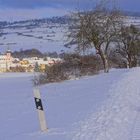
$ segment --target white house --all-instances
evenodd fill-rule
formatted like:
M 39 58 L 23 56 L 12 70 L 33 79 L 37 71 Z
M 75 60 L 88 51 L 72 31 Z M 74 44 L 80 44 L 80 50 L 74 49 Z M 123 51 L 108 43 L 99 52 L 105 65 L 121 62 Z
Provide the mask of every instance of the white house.
M 0 72 L 5 72 L 9 70 L 12 64 L 13 58 L 11 55 L 11 51 L 9 50 L 7 50 L 5 54 L 0 54 Z

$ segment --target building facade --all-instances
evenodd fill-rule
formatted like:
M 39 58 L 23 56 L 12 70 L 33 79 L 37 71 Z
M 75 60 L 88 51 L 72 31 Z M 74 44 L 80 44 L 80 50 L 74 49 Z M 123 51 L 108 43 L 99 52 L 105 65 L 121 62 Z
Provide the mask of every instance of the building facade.
M 1 54 L 0 57 L 0 72 L 34 72 L 36 64 L 37 64 L 41 72 L 44 72 L 46 68 L 46 66 L 51 66 L 57 63 L 63 62 L 62 61 L 60 58 L 52 58 L 48 57 L 44 59 L 44 58 L 33 57 L 25 58 L 21 59 L 23 60 L 19 60 L 19 58 L 16 58 L 12 57 L 11 52 L 10 50 L 7 50 L 5 54 Z
M 11 55 L 11 51 L 9 50 L 7 50 L 5 54 L 1 54 L 0 57 L 0 72 L 5 72 L 9 71 L 13 61 L 13 57 Z

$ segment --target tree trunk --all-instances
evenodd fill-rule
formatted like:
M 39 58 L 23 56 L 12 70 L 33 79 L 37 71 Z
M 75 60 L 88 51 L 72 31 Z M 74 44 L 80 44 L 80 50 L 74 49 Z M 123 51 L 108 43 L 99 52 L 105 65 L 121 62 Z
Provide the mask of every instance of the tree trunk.
M 103 59 L 102 57 L 103 61 L 102 59 L 104 67 L 104 72 L 107 73 L 109 72 L 109 63 L 106 55 L 103 55 Z
M 127 68 L 129 68 L 127 69 L 132 68 L 132 59 L 130 55 L 127 55 Z
M 127 64 L 127 69 L 131 68 L 130 67 L 129 62 L 127 59 L 126 66 Z
M 103 50 L 99 50 L 99 54 L 103 63 L 104 68 L 104 72 L 107 73 L 109 72 L 109 64 L 107 56 L 104 52 L 101 51 Z

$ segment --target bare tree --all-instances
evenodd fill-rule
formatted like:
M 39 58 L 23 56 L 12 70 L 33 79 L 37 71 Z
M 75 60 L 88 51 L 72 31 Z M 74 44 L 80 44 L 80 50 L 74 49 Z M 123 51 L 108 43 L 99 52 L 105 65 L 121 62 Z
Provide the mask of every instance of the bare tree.
M 77 43 L 78 44 L 77 49 L 84 51 L 88 49 L 89 48 L 93 48 L 97 51 L 96 52 L 100 57 L 102 61 L 104 68 L 104 72 L 109 72 L 109 65 L 108 56 L 110 43 L 113 42 L 114 38 L 116 35 L 116 31 L 118 28 L 119 24 L 121 24 L 121 16 L 119 11 L 115 9 L 111 10 L 109 10 L 101 3 L 98 5 L 97 5 L 95 9 L 91 11 L 82 12 L 78 12 L 72 16 L 73 18 L 73 23 L 71 27 L 70 28 L 70 33 L 68 37 L 72 39 L 70 43 L 71 44 Z
M 129 26 L 123 26 L 120 31 L 119 38 L 119 44 L 117 50 L 117 54 L 118 52 L 121 56 L 121 57 L 125 59 L 126 61 L 127 68 L 130 68 L 138 65 L 138 58 L 140 54 L 140 29 L 136 27 L 133 25 Z

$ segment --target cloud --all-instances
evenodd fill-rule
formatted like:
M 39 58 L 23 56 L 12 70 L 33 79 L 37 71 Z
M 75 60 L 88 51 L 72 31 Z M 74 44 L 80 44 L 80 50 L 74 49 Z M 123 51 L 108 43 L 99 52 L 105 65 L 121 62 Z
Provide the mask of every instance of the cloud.
M 0 20 L 20 20 L 36 18 L 41 18 L 53 16 L 60 16 L 65 14 L 74 9 L 78 8 L 78 1 L 79 1 L 79 7 L 83 9 L 89 9 L 94 7 L 94 5 L 100 0 L 4 0 L 0 0 Z M 117 2 L 117 4 L 121 9 L 131 11 L 140 11 L 139 4 L 140 6 L 140 0 L 116 0 Z M 115 0 L 111 0 L 109 1 L 113 1 Z
M 0 0 L 0 20 L 12 21 L 19 20 L 31 19 L 38 18 L 42 18 L 54 16 L 59 16 L 64 15 L 77 8 L 78 2 L 78 0 Z M 89 4 L 92 0 L 79 0 L 80 2 L 80 6 L 84 8 L 85 7 L 87 8 Z
M 116 3 L 119 3 L 117 4 L 121 6 L 119 7 L 123 10 L 133 11 L 140 12 L 140 0 L 115 0 L 119 2 Z
M 25 7 L 25 9 L 38 8 L 48 7 L 57 8 L 76 8 L 78 4 L 78 1 L 79 1 L 80 5 L 80 7 L 85 8 L 85 9 L 93 6 L 96 2 L 101 1 L 99 0 L 4 0 L 0 0 L 0 7 L 13 8 L 20 8 L 24 9 Z M 115 0 L 120 6 L 121 8 L 125 10 L 140 11 L 139 4 L 140 6 L 140 0 Z M 114 0 L 110 0 L 110 1 L 114 1 Z
M 7 7 L 13 7 L 17 8 L 15 7 L 22 8 L 29 8 L 44 7 L 66 7 L 64 6 L 69 7 L 71 7 L 76 6 L 78 2 L 78 0 L 0 0 L 0 5 Z M 79 0 L 79 1 L 82 5 L 87 5 L 88 2 L 93 0 Z
M 29 9 L 19 9 L 7 8 L 5 9 L 0 9 L 0 20 L 3 21 L 14 21 L 25 20 L 30 19 L 43 18 L 55 16 L 61 16 L 67 14 L 68 14 L 69 10 L 68 12 L 66 9 L 50 8 L 45 8 Z

